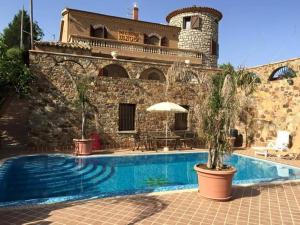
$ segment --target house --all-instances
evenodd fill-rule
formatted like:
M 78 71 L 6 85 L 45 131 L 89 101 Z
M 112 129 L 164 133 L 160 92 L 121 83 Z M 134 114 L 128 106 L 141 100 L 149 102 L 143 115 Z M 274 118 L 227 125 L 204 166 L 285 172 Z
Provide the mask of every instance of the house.
M 133 138 L 137 131 L 145 132 L 151 130 L 164 129 L 164 116 L 147 113 L 146 108 L 155 103 L 166 101 L 174 102 L 183 106 L 190 111 L 187 115 L 177 114 L 171 117 L 172 130 L 195 130 L 201 97 L 206 92 L 199 90 L 199 84 L 204 78 L 217 71 L 218 53 L 218 31 L 219 23 L 222 18 L 222 13 L 212 8 L 195 6 L 175 10 L 166 16 L 167 25 L 139 20 L 139 9 L 135 4 L 131 19 L 67 8 L 62 11 L 59 42 L 36 42 L 34 50 L 30 51 L 30 67 L 33 73 L 37 78 L 30 101 L 32 112 L 29 120 L 31 144 L 36 146 L 43 145 L 59 146 L 71 143 L 72 139 L 79 136 L 80 122 L 80 116 L 74 105 L 74 99 L 76 95 L 74 85 L 82 76 L 90 80 L 89 91 L 92 105 L 88 117 L 88 129 L 89 133 L 97 132 L 106 143 L 123 146 L 132 144 Z

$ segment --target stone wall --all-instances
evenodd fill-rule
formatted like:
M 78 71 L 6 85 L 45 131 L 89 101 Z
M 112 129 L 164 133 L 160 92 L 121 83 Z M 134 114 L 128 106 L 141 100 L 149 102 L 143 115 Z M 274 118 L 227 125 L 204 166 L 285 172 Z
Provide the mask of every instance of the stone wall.
M 121 60 L 113 60 L 104 58 L 30 51 L 30 67 L 33 73 L 37 78 L 33 87 L 30 102 L 31 115 L 29 120 L 30 126 L 30 134 L 31 144 L 37 146 L 44 145 L 57 146 L 71 144 L 73 138 L 80 138 L 80 127 L 81 119 L 80 112 L 76 108 L 74 102 L 76 95 L 74 83 L 81 75 L 90 78 L 89 93 L 90 100 L 93 106 L 88 114 L 88 134 L 96 131 L 100 133 L 102 140 L 110 144 L 119 144 L 124 145 L 132 143 L 134 132 L 118 132 L 118 111 L 119 103 L 127 103 L 136 104 L 136 115 L 135 130 L 147 131 L 154 130 L 164 130 L 164 116 L 160 114 L 147 113 L 146 108 L 153 104 L 168 100 L 180 104 L 190 106 L 189 121 L 189 129 L 194 131 L 196 118 L 194 107 L 204 93 L 199 91 L 197 85 L 182 83 L 177 83 L 171 86 L 166 100 L 164 93 L 166 83 L 158 81 L 144 80 L 139 79 L 140 74 L 145 70 L 149 68 L 155 68 L 162 71 L 165 76 L 171 64 L 167 64 Z M 109 64 L 117 64 L 122 66 L 128 72 L 129 78 L 114 78 L 98 76 L 100 69 Z M 192 67 L 191 70 L 200 76 L 205 76 L 216 71 L 214 70 L 206 70 L 196 67 Z M 170 123 L 171 127 L 174 118 L 172 117 Z
M 253 72 L 259 76 L 262 82 L 259 86 L 252 100 L 252 106 L 255 110 L 255 114 L 253 120 L 254 144 L 264 144 L 269 139 L 275 139 L 277 130 L 286 130 L 290 132 L 292 137 L 295 137 L 298 128 L 300 128 L 300 59 L 292 59 L 285 61 L 264 65 L 246 69 L 249 71 Z M 283 66 L 287 66 L 295 71 L 298 77 L 293 78 L 294 84 L 290 86 L 286 80 L 282 80 L 268 81 L 269 78 L 275 70 Z
M 274 139 L 277 135 L 277 130 L 286 130 L 290 132 L 292 136 L 294 136 L 300 124 L 300 78 L 296 78 L 294 81 L 294 85 L 290 85 L 284 80 L 280 80 L 267 83 L 263 83 L 258 89 L 254 96 L 255 117 L 253 118 L 254 126 L 254 142 L 258 144 L 265 142 L 269 139 Z
M 178 48 L 182 49 L 186 49 L 197 50 L 203 52 L 204 56 L 203 62 L 205 66 L 212 67 L 217 67 L 218 56 L 212 55 L 212 51 L 211 47 L 212 39 L 218 43 L 218 18 L 206 12 L 200 13 L 182 13 L 171 18 L 169 24 L 175 26 L 183 28 L 183 18 L 187 16 L 193 16 L 195 15 L 200 17 L 202 21 L 201 29 L 181 29 L 179 36 Z
M 258 75 L 262 81 L 263 83 L 268 82 L 269 77 L 270 77 L 275 70 L 281 67 L 287 66 L 288 67 L 295 71 L 297 74 L 298 72 L 298 76 L 300 76 L 300 58 L 294 58 L 296 59 L 291 59 L 283 61 L 272 63 L 264 65 L 257 66 L 249 68 L 247 68 L 247 70 L 254 73 Z

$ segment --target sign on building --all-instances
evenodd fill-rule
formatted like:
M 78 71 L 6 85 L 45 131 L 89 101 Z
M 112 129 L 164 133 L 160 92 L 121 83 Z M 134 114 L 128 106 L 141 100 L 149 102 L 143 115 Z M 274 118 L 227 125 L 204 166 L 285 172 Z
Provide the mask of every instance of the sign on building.
M 139 42 L 139 34 L 134 32 L 124 31 L 119 31 L 118 35 L 118 39 L 119 41 L 134 42 Z

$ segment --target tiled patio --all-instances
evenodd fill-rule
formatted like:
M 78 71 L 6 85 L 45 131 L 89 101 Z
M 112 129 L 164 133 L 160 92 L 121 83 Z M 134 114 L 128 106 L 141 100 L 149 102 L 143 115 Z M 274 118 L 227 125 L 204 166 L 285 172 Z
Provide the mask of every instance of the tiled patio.
M 59 204 L 44 206 L 21 208 L 0 209 L 0 225 L 11 224 L 105 224 L 109 225 L 118 224 L 153 224 L 157 225 L 166 224 L 177 224 L 181 225 L 190 224 L 291 224 L 297 225 L 300 224 L 300 183 L 286 183 L 284 184 L 277 184 L 242 187 L 234 187 L 233 198 L 230 202 L 218 202 L 209 200 L 202 197 L 195 191 L 191 191 L 172 193 L 162 193 L 146 195 L 140 195 L 117 198 L 109 198 L 78 202 Z M 275 159 L 273 160 L 283 162 L 300 167 L 300 161 L 284 161 Z M 252 150 L 240 150 L 236 152 L 253 156 Z
M 176 224 L 180 225 L 193 224 L 282 224 L 300 224 L 300 183 L 289 183 L 289 184 L 243 187 L 234 187 L 233 201 L 225 202 L 219 202 L 208 200 L 199 196 L 196 191 L 157 195 L 143 195 L 119 198 L 112 198 L 65 204 L 59 204 L 42 207 L 37 207 L 20 209 L 0 210 L 0 216 L 1 225 L 10 224 L 103 224 L 111 225 L 118 224 L 153 224 L 157 225 L 166 224 Z

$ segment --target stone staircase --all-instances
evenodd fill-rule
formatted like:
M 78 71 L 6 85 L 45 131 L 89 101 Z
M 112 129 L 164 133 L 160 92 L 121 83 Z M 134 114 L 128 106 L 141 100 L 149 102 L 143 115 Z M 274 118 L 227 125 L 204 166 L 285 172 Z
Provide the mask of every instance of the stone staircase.
M 21 99 L 15 95 L 9 95 L 6 99 L 0 110 L 0 158 L 10 155 L 15 155 L 16 151 L 21 151 L 25 149 L 27 145 L 28 135 L 28 120 L 29 110 L 28 105 L 25 99 Z

